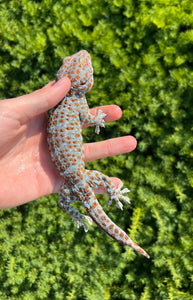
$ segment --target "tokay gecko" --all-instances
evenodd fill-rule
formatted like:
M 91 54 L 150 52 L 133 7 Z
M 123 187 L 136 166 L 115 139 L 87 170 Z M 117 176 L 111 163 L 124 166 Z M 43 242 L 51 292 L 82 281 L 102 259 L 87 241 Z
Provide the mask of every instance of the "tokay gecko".
M 100 127 L 104 127 L 105 123 L 104 118 L 106 115 L 99 109 L 96 117 L 90 114 L 88 105 L 85 97 L 85 93 L 91 90 L 93 83 L 93 69 L 91 63 L 91 58 L 89 54 L 86 50 L 82 50 L 71 56 L 64 58 L 63 63 L 56 76 L 56 82 L 66 75 L 71 81 L 71 88 L 67 95 L 53 108 L 49 116 L 47 129 L 48 133 L 48 144 L 52 159 L 61 175 L 64 179 L 64 183 L 59 190 L 59 203 L 60 207 L 70 214 L 73 220 L 76 221 L 78 227 L 83 226 L 86 233 L 88 228 L 84 221 L 85 219 L 91 224 L 92 220 L 106 233 L 120 243 L 130 247 L 148 258 L 150 257 L 144 250 L 131 240 L 129 236 L 122 230 L 105 214 L 94 193 L 94 189 L 104 186 L 109 198 L 106 204 L 110 205 L 114 200 L 118 208 L 122 209 L 123 205 L 119 200 L 129 203 L 129 198 L 122 195 L 130 191 L 126 188 L 121 190 L 123 183 L 116 189 L 109 177 L 95 170 L 89 170 L 85 169 L 84 158 L 82 134 L 82 124 L 85 123 L 96 126 L 95 132 L 99 135 Z M 72 205 L 77 199 L 81 202 L 86 211 L 88 216 L 82 214 Z

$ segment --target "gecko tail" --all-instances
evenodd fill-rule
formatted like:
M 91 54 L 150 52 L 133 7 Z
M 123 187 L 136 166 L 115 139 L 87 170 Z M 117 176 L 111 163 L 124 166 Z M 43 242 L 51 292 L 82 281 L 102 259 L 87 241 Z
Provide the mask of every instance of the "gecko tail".
M 111 220 L 105 213 L 99 203 L 96 197 L 92 204 L 92 208 L 91 209 L 85 208 L 88 214 L 91 218 L 97 225 L 99 227 L 106 233 L 111 237 L 123 245 L 130 247 L 134 250 L 145 256 L 145 257 L 149 259 L 150 257 L 141 247 L 131 240 L 131 238 L 121 229 L 114 223 Z

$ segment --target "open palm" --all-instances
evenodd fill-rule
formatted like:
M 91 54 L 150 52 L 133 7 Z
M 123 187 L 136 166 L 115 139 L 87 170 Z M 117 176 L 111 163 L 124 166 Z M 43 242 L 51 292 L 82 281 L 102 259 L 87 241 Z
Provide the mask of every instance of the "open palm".
M 0 101 L 0 195 L 0 208 L 5 208 L 19 205 L 36 199 L 42 196 L 58 191 L 63 180 L 51 160 L 46 139 L 46 126 L 47 120 L 46 111 L 56 105 L 66 94 L 70 87 L 70 82 L 68 78 L 64 78 L 55 84 L 51 82 L 41 89 L 27 95 L 12 99 Z M 85 144 L 85 161 L 89 161 L 107 156 L 114 155 L 131 151 L 136 147 L 136 140 L 131 136 L 113 139 L 97 143 Z M 121 118 L 121 109 L 115 105 L 110 105 L 101 107 L 102 111 L 107 114 L 105 121 L 107 122 Z M 117 187 L 120 180 L 117 178 L 111 178 Z M 97 111 L 97 108 L 90 110 L 94 115 Z M 99 193 L 104 191 L 98 190 Z

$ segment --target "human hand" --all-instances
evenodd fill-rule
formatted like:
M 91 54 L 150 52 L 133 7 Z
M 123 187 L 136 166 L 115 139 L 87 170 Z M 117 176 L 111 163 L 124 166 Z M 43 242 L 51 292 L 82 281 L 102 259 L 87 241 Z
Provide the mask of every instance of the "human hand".
M 66 77 L 55 83 L 54 81 L 49 83 L 41 89 L 29 94 L 17 98 L 0 101 L 0 196 L 0 208 L 8 208 L 26 203 L 48 194 L 58 192 L 63 180 L 52 161 L 48 149 L 46 134 L 46 129 L 47 121 L 46 112 L 57 104 L 67 93 L 70 88 L 70 80 Z M 135 149 L 136 145 L 136 141 L 134 137 L 130 136 L 116 138 L 100 142 L 87 144 L 84 145 L 85 155 L 85 162 L 113 155 L 129 152 Z M 100 107 L 103 112 L 107 114 L 105 121 L 107 122 L 119 119 L 121 116 L 121 110 L 116 104 Z M 117 188 L 121 179 L 115 178 L 111 178 Z M 89 110 L 95 115 L 97 112 L 98 108 Z M 104 193 L 104 190 L 98 190 L 97 193 Z

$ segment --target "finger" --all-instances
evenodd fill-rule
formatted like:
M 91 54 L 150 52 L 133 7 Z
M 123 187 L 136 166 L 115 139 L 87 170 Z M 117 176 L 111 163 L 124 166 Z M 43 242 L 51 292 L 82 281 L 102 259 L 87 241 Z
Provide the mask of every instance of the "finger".
M 105 121 L 106 123 L 112 121 L 114 121 L 118 119 L 122 116 L 122 112 L 120 107 L 116 105 L 105 105 L 107 106 L 102 106 L 90 109 L 90 113 L 95 116 L 97 115 L 97 112 L 99 109 L 103 111 L 102 112 L 106 114 Z M 83 128 L 85 128 L 93 125 L 83 124 Z
M 17 105 L 15 105 L 12 109 L 18 112 L 19 112 L 21 122 L 25 122 L 30 119 L 47 111 L 53 107 L 66 95 L 70 88 L 71 84 L 70 80 L 66 77 L 65 77 L 55 83 L 55 81 L 52 81 L 42 88 L 30 94 L 26 95 L 14 99 L 10 99 L 16 103 L 17 100 Z
M 43 87 L 40 89 L 44 89 L 50 86 L 52 86 L 56 83 L 55 79 L 54 81 L 52 81 L 48 83 Z M 38 91 L 39 90 L 35 91 L 34 92 L 34 93 Z
M 87 162 L 98 159 L 110 156 L 117 155 L 133 151 L 136 147 L 137 143 L 136 139 L 132 136 L 127 136 L 123 137 L 115 138 L 99 142 L 94 143 L 84 144 L 85 162 Z

